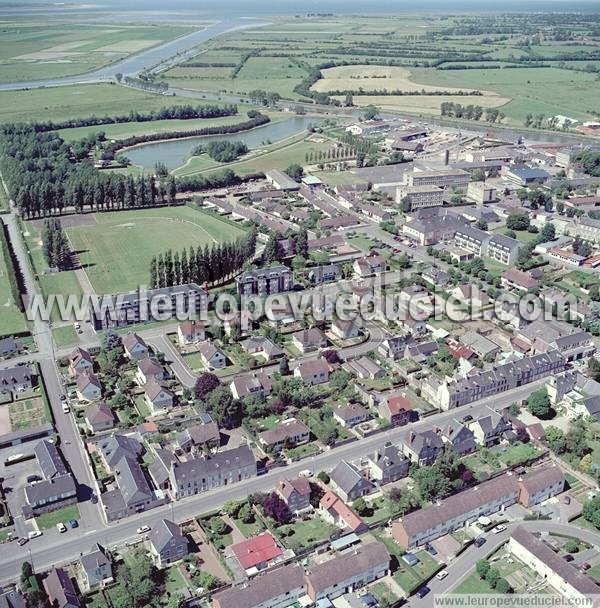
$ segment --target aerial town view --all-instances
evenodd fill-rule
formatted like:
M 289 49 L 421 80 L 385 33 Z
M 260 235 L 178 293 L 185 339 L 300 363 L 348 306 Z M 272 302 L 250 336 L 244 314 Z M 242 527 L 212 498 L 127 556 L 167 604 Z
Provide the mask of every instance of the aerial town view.
M 100 1 L 0 0 L 0 608 L 371 608 L 467 606 L 600 607 L 600 0 L 311 0 L 224 0 L 217 5 L 193 0 L 112 0 Z

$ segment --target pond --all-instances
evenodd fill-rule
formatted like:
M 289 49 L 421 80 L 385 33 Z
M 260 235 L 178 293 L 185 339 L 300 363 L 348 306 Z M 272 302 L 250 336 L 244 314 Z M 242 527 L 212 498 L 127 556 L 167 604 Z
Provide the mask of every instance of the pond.
M 145 144 L 123 151 L 133 164 L 148 168 L 154 168 L 156 162 L 163 162 L 170 171 L 182 166 L 187 160 L 194 148 L 203 142 L 210 139 L 242 141 L 251 149 L 262 145 L 268 141 L 272 142 L 286 138 L 307 129 L 309 125 L 321 123 L 323 118 L 302 116 L 295 116 L 281 121 L 269 123 L 263 126 L 244 132 L 220 135 L 204 136 Z

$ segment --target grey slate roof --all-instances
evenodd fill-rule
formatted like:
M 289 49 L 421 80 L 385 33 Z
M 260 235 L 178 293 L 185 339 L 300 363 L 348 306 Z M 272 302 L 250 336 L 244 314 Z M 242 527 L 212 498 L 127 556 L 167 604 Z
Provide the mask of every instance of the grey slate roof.
M 74 495 L 76 492 L 76 487 L 75 480 L 69 472 L 68 474 L 60 475 L 50 480 L 46 480 L 32 484 L 26 485 L 24 489 L 27 504 L 34 506 L 48 502 L 56 497 L 60 495 Z
M 156 457 L 152 463 L 148 467 L 149 474 L 157 485 L 164 485 L 169 479 L 169 473 L 172 463 L 176 461 L 177 459 L 173 453 L 169 450 L 161 448 L 156 448 L 155 453 Z
M 130 456 L 124 456 L 114 467 L 118 482 L 119 487 L 126 505 L 129 506 L 144 501 L 153 499 L 153 492 L 148 482 L 142 469 L 137 460 Z
M 170 520 L 162 519 L 154 526 L 150 536 L 150 540 L 155 550 L 160 554 L 174 539 L 184 541 L 186 540 L 182 534 L 179 526 Z
M 39 465 L 46 480 L 49 480 L 60 475 L 64 475 L 68 473 L 66 466 L 61 457 L 55 445 L 45 439 L 36 444 L 34 451 Z
M 133 438 L 118 434 L 112 434 L 110 437 L 97 444 L 107 462 L 108 466 L 112 469 L 119 460 L 126 456 L 131 456 L 136 458 L 143 452 L 143 447 L 140 442 Z
M 352 493 L 356 486 L 360 484 L 370 484 L 353 465 L 342 459 L 330 473 L 330 477 L 337 487 L 348 495 Z

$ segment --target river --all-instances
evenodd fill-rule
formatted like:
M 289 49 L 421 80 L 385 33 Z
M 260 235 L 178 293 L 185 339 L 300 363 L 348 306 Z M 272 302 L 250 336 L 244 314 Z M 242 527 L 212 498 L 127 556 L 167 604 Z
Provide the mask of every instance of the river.
M 133 164 L 147 168 L 154 168 L 156 162 L 161 161 L 170 170 L 176 169 L 185 163 L 196 146 L 210 139 L 242 141 L 251 149 L 263 145 L 268 141 L 272 142 L 287 138 L 308 128 L 309 124 L 319 124 L 323 119 L 305 116 L 294 116 L 284 120 L 267 124 L 245 132 L 220 135 L 192 137 L 190 138 L 144 144 L 125 150 L 124 153 Z

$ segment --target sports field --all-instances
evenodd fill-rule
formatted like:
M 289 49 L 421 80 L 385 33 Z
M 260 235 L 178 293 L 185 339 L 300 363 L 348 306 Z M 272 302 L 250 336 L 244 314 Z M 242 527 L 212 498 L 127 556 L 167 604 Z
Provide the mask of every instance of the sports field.
M 96 293 L 101 294 L 117 293 L 135 289 L 140 285 L 147 285 L 149 278 L 149 265 L 152 257 L 169 249 L 179 251 L 190 246 L 202 246 L 235 239 L 244 234 L 244 229 L 208 214 L 184 205 L 184 207 L 170 207 L 96 214 L 80 216 L 80 224 L 67 227 L 67 232 L 73 248 L 79 255 L 80 260 Z
M 73 75 L 87 72 L 193 31 L 191 27 L 175 25 L 135 25 L 75 23 L 37 23 L 4 23 L 2 27 L 2 42 L 0 50 L 0 82 L 14 82 Z

